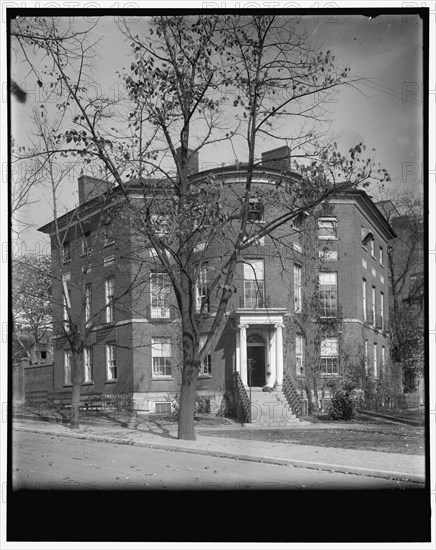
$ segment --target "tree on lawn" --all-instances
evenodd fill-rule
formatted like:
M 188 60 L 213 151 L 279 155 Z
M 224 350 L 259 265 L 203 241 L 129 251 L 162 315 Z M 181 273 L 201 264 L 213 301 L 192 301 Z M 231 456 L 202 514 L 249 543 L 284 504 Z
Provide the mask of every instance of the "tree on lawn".
M 422 200 L 416 198 L 409 193 L 402 193 L 380 202 L 379 207 L 392 225 L 397 236 L 391 243 L 387 255 L 390 284 L 390 326 L 392 333 L 392 359 L 403 365 L 403 383 L 405 392 L 411 392 L 416 391 L 417 382 L 424 372 L 424 280 L 423 256 L 424 238 L 424 212 Z
M 89 101 L 85 92 L 90 76 L 76 54 L 86 52 L 86 35 L 72 56 L 70 48 L 58 48 L 56 39 L 63 26 L 42 18 L 34 22 L 31 39 L 45 54 L 52 64 L 45 72 L 43 86 L 62 95 L 59 107 L 65 115 L 63 129 L 56 135 L 57 149 L 68 155 L 81 155 L 86 162 L 96 165 L 123 190 L 137 228 L 144 236 L 144 248 L 152 247 L 173 288 L 181 318 L 183 362 L 178 438 L 194 439 L 194 407 L 199 367 L 218 339 L 225 323 L 229 301 L 234 292 L 233 279 L 243 252 L 255 241 L 267 235 L 280 242 L 287 223 L 339 191 L 368 183 L 372 176 L 382 180 L 388 177 L 384 170 L 375 170 L 371 154 L 363 157 L 365 146 L 360 143 L 343 155 L 335 143 L 322 138 L 323 105 L 343 83 L 351 83 L 348 69 L 337 70 L 332 52 L 319 50 L 299 28 L 297 19 L 287 16 L 257 15 L 201 15 L 197 16 L 162 16 L 141 20 L 140 32 L 136 33 L 124 23 L 120 27 L 132 46 L 132 66 L 121 76 L 127 94 L 120 103 L 101 95 Z M 240 194 L 223 187 L 221 179 L 211 176 L 196 179 L 191 172 L 193 161 L 201 150 L 227 143 L 244 156 L 244 180 Z M 260 187 L 254 183 L 259 145 L 282 140 L 290 147 L 297 176 L 283 175 L 292 184 Z M 196 293 L 203 261 L 218 245 L 224 250 L 220 256 L 214 255 L 214 271 L 206 294 L 198 305 Z M 250 202 L 253 198 L 266 204 L 281 205 L 264 225 L 254 225 L 249 219 Z M 199 346 L 207 303 L 212 295 L 218 298 L 213 320 L 204 343 Z M 133 179 L 143 184 L 143 201 L 131 201 L 126 185 Z M 30 40 L 26 35 L 25 20 L 18 20 L 13 32 L 25 51 Z M 288 122 L 290 130 L 279 132 L 279 125 Z
M 22 256 L 16 256 L 12 258 L 12 318 L 13 322 L 12 341 L 12 357 L 14 361 L 26 356 L 33 362 L 37 361 L 37 346 L 46 345 L 51 336 L 52 328 L 51 283 L 51 258 L 46 255 L 27 254 Z

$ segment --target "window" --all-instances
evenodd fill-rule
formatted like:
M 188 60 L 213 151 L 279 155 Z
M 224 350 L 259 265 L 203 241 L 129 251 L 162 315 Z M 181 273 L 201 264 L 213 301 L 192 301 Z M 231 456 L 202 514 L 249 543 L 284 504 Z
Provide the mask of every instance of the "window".
M 321 354 L 321 373 L 325 375 L 335 375 L 339 374 L 338 361 L 338 341 L 336 337 L 330 337 L 322 340 L 321 343 L 320 356 Z
M 105 293 L 106 315 L 106 322 L 108 323 L 113 322 L 114 318 L 114 303 L 113 305 L 114 297 L 114 277 L 110 277 L 105 280 Z
M 370 320 L 371 324 L 373 324 L 374 325 L 376 321 L 376 290 L 375 286 L 372 286 L 372 305 L 371 303 L 372 311 L 372 319 Z
M 41 362 L 45 362 L 47 359 L 47 351 L 45 350 L 41 350 L 40 353 L 40 358 Z
M 104 241 L 103 245 L 106 246 L 114 243 L 113 228 L 113 224 L 110 222 L 104 224 Z
M 335 317 L 337 314 L 337 272 L 321 272 L 319 275 L 319 288 L 320 310 L 320 315 L 323 317 Z
M 372 241 L 371 250 L 373 253 L 373 233 L 369 230 L 362 226 L 361 227 L 361 234 L 362 246 L 366 251 L 367 249 L 367 244 L 370 239 Z
M 209 377 L 212 375 L 211 370 L 211 354 L 208 354 L 202 363 L 201 362 L 199 373 L 200 376 Z M 200 339 L 200 350 L 204 345 L 206 340 L 206 336 L 201 336 Z
M 67 263 L 71 261 L 71 247 L 69 242 L 64 242 L 63 244 L 63 248 L 62 255 L 63 263 Z
M 254 222 L 259 222 L 263 221 L 264 217 L 264 206 L 258 198 L 249 198 L 248 216 L 248 220 Z
M 171 413 L 171 402 L 155 402 L 154 406 L 155 408 L 155 413 L 158 414 L 167 414 Z
M 85 383 L 89 383 L 93 381 L 93 351 L 92 347 L 85 347 L 83 356 L 84 360 L 84 381 Z
M 300 265 L 294 264 L 294 312 L 301 312 L 302 308 L 302 268 Z
M 207 270 L 207 264 L 205 264 L 200 267 L 198 275 L 198 281 L 196 287 L 197 311 L 198 313 L 200 310 L 202 305 L 203 299 L 205 299 L 208 293 Z M 203 312 L 209 312 L 209 301 L 205 302 Z
M 161 238 L 167 236 L 169 233 L 169 217 L 166 215 L 159 215 L 155 214 L 151 216 L 152 227 L 157 237 Z
M 367 283 L 365 279 L 363 279 L 362 282 L 362 297 L 363 313 L 363 317 L 364 321 L 367 321 Z
M 246 260 L 244 264 L 244 307 L 252 309 L 257 308 L 264 308 L 264 264 L 263 260 Z
M 381 325 L 380 329 L 384 329 L 384 294 L 382 291 L 380 294 L 380 309 Z
M 71 385 L 72 383 L 71 360 L 71 351 L 64 351 L 64 385 Z
M 378 378 L 378 366 L 377 359 L 378 361 L 377 352 L 377 343 L 374 343 L 373 348 L 373 364 L 374 378 Z
M 333 240 L 337 239 L 337 218 L 328 218 L 324 217 L 322 218 L 318 218 L 318 238 L 325 240 Z
M 296 373 L 297 375 L 301 375 L 303 374 L 304 362 L 304 342 L 303 337 L 301 334 L 297 334 L 296 337 L 296 349 L 295 353 L 296 359 Z
M 168 276 L 166 273 L 152 272 L 150 277 L 151 289 L 151 318 L 170 318 L 170 281 Z
M 370 244 L 371 255 L 374 259 L 375 257 L 375 243 L 373 239 L 371 239 Z
M 151 338 L 152 352 L 152 372 L 153 376 L 157 377 L 162 376 L 171 377 L 171 338 Z
M 319 260 L 322 261 L 337 261 L 338 257 L 338 255 L 337 251 L 333 250 L 320 250 L 319 253 Z
M 364 345 L 364 364 L 365 372 L 367 375 L 368 371 L 368 340 L 365 340 Z
M 88 283 L 90 284 L 86 284 L 85 291 L 85 320 L 86 326 L 89 326 L 91 322 L 91 315 L 92 293 L 92 284 Z
M 91 243 L 90 239 L 91 233 L 92 232 L 88 231 L 83 234 L 82 241 L 82 249 L 81 254 L 84 255 L 88 255 L 90 252 L 91 247 Z
M 113 264 L 114 262 L 114 255 L 110 255 L 112 256 L 105 257 L 103 261 L 103 263 L 104 267 L 108 267 L 108 266 Z
M 381 364 L 382 372 L 386 371 L 385 370 L 386 360 L 386 350 L 385 346 L 382 346 L 381 353 Z
M 383 247 L 380 246 L 379 249 L 379 262 L 382 267 L 384 266 L 384 252 Z
M 106 376 L 108 381 L 115 380 L 117 379 L 117 370 L 115 354 L 115 346 L 112 344 L 106 344 Z

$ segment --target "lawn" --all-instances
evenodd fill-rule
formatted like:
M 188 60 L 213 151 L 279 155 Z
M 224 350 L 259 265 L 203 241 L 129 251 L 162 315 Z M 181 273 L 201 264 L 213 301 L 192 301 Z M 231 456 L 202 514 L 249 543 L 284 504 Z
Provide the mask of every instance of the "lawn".
M 252 429 L 248 428 L 227 430 L 223 429 L 216 430 L 202 430 L 202 435 L 208 435 L 218 437 L 225 437 L 254 440 L 267 442 L 276 442 L 360 450 L 380 451 L 390 453 L 399 453 L 411 455 L 425 455 L 425 436 L 423 427 L 389 425 L 369 425 L 360 427 L 328 427 L 318 428 L 310 425 L 307 429 L 302 428 L 288 429 Z

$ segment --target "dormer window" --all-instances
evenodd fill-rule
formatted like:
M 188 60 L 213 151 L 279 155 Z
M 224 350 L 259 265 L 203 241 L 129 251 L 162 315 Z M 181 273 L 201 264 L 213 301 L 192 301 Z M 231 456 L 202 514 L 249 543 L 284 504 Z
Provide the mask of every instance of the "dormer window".
M 366 249 L 367 249 L 367 245 L 370 240 L 371 242 L 371 251 L 373 254 L 374 248 L 373 250 L 374 244 L 374 236 L 371 230 L 367 229 L 362 226 L 361 229 L 361 235 L 362 247 Z

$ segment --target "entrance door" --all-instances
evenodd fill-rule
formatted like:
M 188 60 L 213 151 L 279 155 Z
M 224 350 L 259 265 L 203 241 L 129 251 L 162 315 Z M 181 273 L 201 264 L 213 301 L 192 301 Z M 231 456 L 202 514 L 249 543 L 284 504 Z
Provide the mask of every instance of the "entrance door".
M 252 363 L 251 378 L 251 387 L 264 387 L 266 379 L 265 374 L 265 345 L 247 345 L 247 367 Z M 248 372 L 248 383 L 250 386 L 250 375 Z

